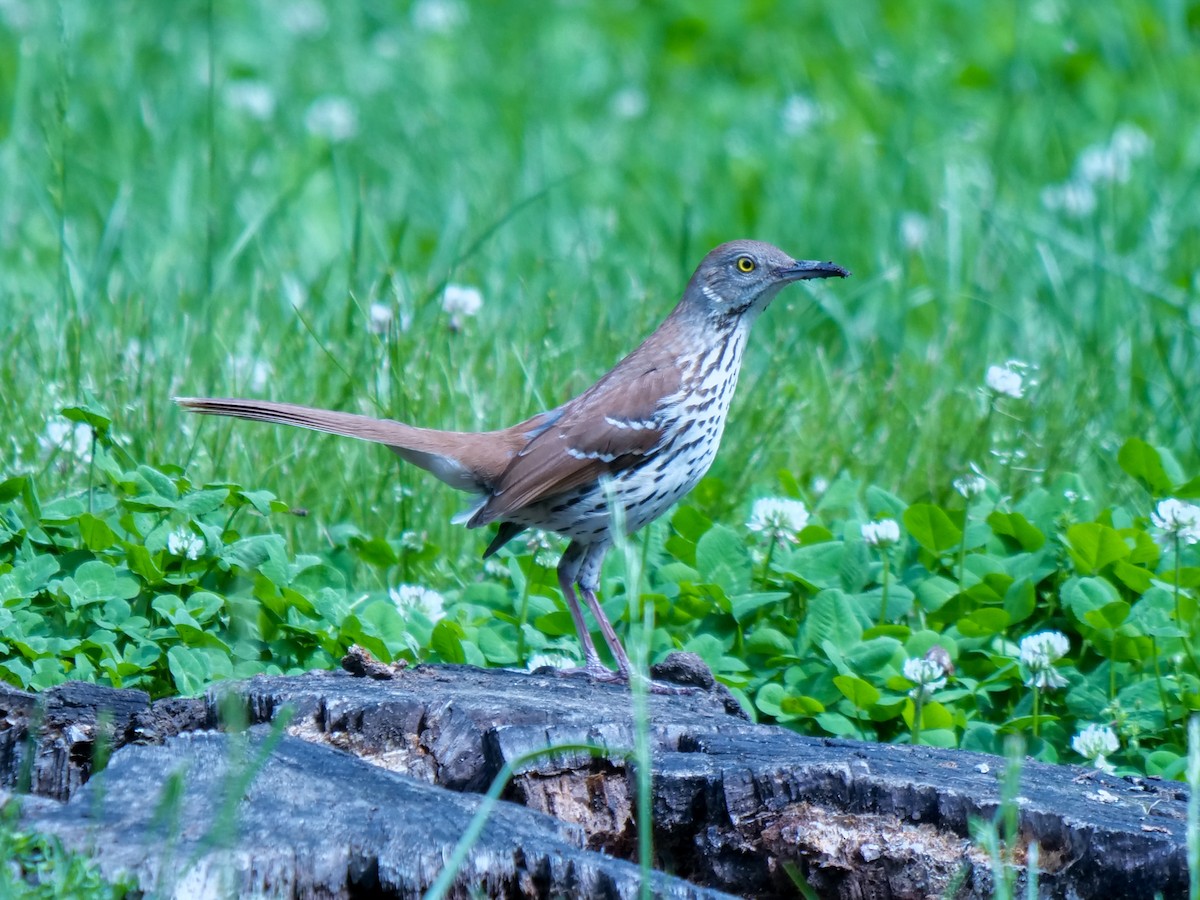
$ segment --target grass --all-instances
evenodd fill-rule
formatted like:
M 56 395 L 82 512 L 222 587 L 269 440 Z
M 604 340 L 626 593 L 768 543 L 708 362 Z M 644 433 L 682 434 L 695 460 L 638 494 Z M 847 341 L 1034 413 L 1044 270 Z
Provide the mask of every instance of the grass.
M 977 391 L 987 365 L 1013 356 L 1040 366 L 1035 403 L 1014 429 L 1034 474 L 1078 473 L 1107 500 L 1117 445 L 1132 433 L 1169 448 L 1194 470 L 1200 430 L 1187 414 L 1200 374 L 1192 299 L 1200 256 L 1195 145 L 1176 124 L 1194 102 L 1196 28 L 1149 3 L 1090 10 L 996 4 L 984 14 L 951 2 L 880 15 L 861 3 L 795 8 L 780 22 L 767 7 L 711 3 L 646 12 L 515 4 L 497 8 L 426 2 L 456 21 L 445 33 L 416 30 L 411 13 L 370 4 L 334 14 L 319 5 L 211 3 L 167 8 L 15 5 L 7 15 L 6 138 L 0 148 L 6 309 L 0 382 L 9 424 L 8 468 L 40 466 L 38 439 L 55 404 L 89 388 L 118 412 L 117 430 L 134 454 L 152 463 L 187 458 L 197 472 L 267 487 L 326 521 L 351 520 L 371 531 L 429 529 L 459 579 L 471 577 L 482 538 L 445 524 L 462 500 L 374 449 L 259 427 L 189 421 L 169 405 L 173 393 L 256 394 L 377 413 L 442 427 L 500 427 L 581 390 L 652 329 L 673 304 L 691 268 L 713 243 L 750 235 L 849 266 L 853 281 L 789 291 L 759 324 L 710 492 L 716 515 L 738 516 L 785 471 L 801 486 L 848 471 L 912 498 L 943 497 L 967 462 L 990 463 L 973 439 L 985 412 Z M 1078 219 L 1044 208 L 1042 190 L 1067 180 L 1087 147 L 1107 142 L 1121 123 L 1136 124 L 1152 141 L 1122 183 L 1098 183 L 1096 212 Z M 452 332 L 437 299 L 447 280 L 479 286 L 486 300 L 480 314 Z M 314 102 L 343 99 L 357 123 L 351 138 L 332 142 L 309 131 Z M 408 330 L 369 332 L 370 303 L 395 305 Z M 246 107 L 247 82 L 271 99 L 265 120 Z M 78 482 L 68 466 L 45 477 Z

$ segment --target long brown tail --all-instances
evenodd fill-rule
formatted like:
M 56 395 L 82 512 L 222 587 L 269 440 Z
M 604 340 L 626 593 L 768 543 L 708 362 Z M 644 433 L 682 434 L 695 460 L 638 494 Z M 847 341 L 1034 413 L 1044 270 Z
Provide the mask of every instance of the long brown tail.
M 295 426 L 385 444 L 407 461 L 427 470 L 444 482 L 458 489 L 476 493 L 485 492 L 506 467 L 515 449 L 510 431 L 474 433 L 452 432 L 420 428 L 399 422 L 287 403 L 231 398 L 182 398 L 175 398 L 175 402 L 192 412 Z

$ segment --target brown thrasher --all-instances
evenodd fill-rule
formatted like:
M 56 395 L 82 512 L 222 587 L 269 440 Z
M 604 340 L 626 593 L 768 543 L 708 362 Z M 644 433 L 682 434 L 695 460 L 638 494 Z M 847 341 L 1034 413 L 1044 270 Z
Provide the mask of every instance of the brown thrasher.
M 798 280 L 848 276 L 847 270 L 828 262 L 797 261 L 770 244 L 743 240 L 720 245 L 702 259 L 676 307 L 646 340 L 585 392 L 560 406 L 505 429 L 479 433 L 437 431 L 392 421 L 283 403 L 240 399 L 176 398 L 179 405 L 196 412 L 293 425 L 381 443 L 454 488 L 477 494 L 478 503 L 455 520 L 476 528 L 498 521 L 499 529 L 483 555 L 487 557 L 529 526 L 557 532 L 570 540 L 556 571 L 581 642 L 587 674 L 607 680 L 628 680 L 631 671 L 628 658 L 596 597 L 602 562 L 612 543 L 610 502 L 622 505 L 627 534 L 660 516 L 695 485 L 710 467 L 719 446 L 751 324 L 785 284 Z M 575 592 L 578 585 L 618 666 L 618 674 L 605 667 L 597 654 Z

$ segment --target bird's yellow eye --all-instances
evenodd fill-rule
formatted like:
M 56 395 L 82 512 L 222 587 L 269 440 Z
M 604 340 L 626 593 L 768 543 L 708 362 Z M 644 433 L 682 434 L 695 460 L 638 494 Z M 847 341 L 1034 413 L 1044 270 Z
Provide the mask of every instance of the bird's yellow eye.
M 747 256 L 742 256 L 737 259 L 736 263 L 738 270 L 744 273 L 750 273 L 757 267 L 753 259 Z

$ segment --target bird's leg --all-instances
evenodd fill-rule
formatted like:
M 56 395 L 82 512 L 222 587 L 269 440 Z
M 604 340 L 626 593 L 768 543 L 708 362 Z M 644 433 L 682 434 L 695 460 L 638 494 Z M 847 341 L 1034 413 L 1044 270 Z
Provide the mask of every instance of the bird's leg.
M 602 564 L 609 547 L 607 541 L 588 545 L 582 555 L 575 580 L 581 591 L 585 602 L 596 620 L 605 641 L 618 667 L 619 680 L 627 682 L 630 677 L 632 670 L 627 654 L 610 622 L 597 599 L 596 592 L 599 586 Z
M 581 584 L 580 587 L 585 601 L 599 625 L 602 635 L 616 662 L 619 674 L 624 681 L 629 680 L 632 670 L 627 654 L 599 602 L 594 590 Z
M 565 551 L 557 569 L 559 584 L 569 608 L 584 654 L 585 664 L 582 669 L 565 671 L 579 671 L 599 680 L 609 681 L 621 679 L 618 675 L 603 664 L 596 650 L 575 590 L 575 585 L 579 577 L 579 573 L 591 549 L 581 544 L 572 542 Z M 602 630 L 606 625 L 611 633 L 611 628 L 601 615 Z M 608 638 L 605 632 L 606 643 Z
M 585 656 L 585 666 L 581 668 L 559 670 L 562 674 L 583 673 L 598 681 L 629 683 L 633 670 L 626 652 L 596 596 L 601 565 L 608 548 L 606 544 L 583 545 L 573 542 L 568 546 L 558 567 L 559 583 L 569 607 Z M 618 667 L 615 673 L 601 662 L 589 632 L 575 590 L 577 584 L 597 623 Z M 689 692 L 689 688 L 649 681 L 648 686 L 652 694 L 683 694 Z
M 560 574 L 559 579 L 560 587 L 567 603 L 583 649 L 585 660 L 585 671 L 589 674 L 613 674 L 601 661 L 591 637 L 572 583 L 569 579 Z
M 603 610 L 596 595 L 602 563 L 608 548 L 608 544 L 592 544 L 587 550 L 579 567 L 577 581 L 586 603 L 596 620 L 618 667 L 618 673 L 610 673 L 610 679 L 628 683 L 633 676 L 633 669 L 627 654 L 612 625 Z M 647 679 L 648 692 L 655 694 L 676 695 L 690 693 L 690 688 L 660 682 Z

